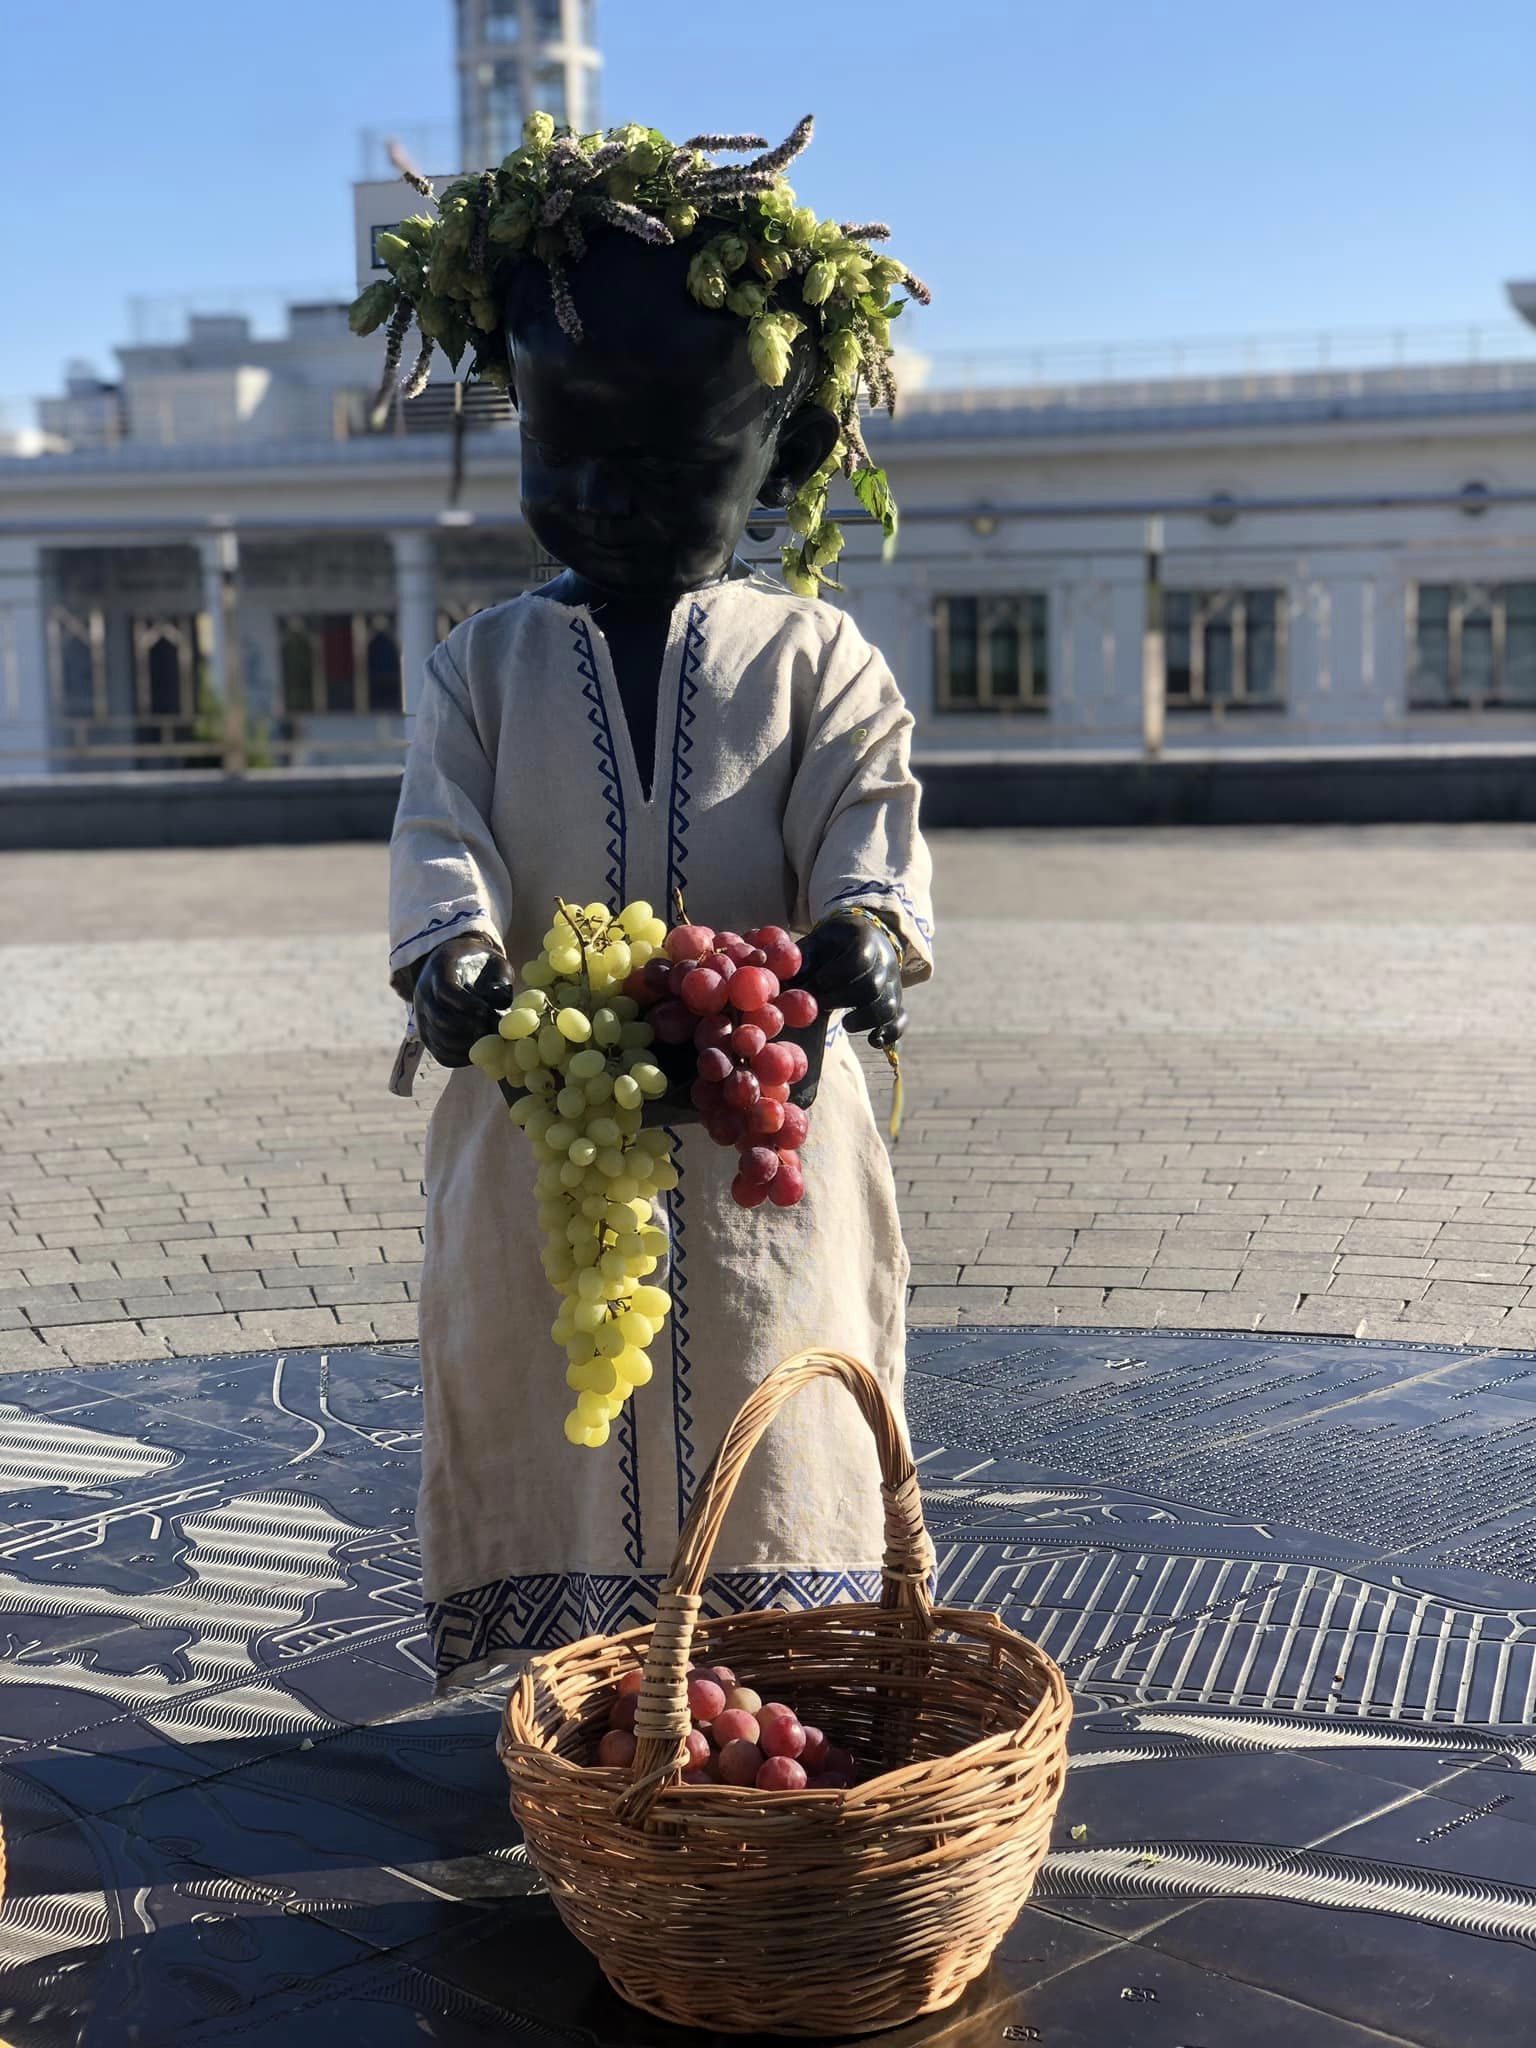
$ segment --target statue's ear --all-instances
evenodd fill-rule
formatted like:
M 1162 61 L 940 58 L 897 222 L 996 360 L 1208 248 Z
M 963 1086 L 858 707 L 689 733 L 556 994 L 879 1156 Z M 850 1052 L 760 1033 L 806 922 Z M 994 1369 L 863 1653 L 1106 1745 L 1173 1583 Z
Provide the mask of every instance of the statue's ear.
M 838 439 L 839 429 L 835 416 L 825 407 L 807 403 L 793 412 L 779 431 L 771 467 L 759 493 L 759 502 L 771 506 L 784 506 L 826 461 Z

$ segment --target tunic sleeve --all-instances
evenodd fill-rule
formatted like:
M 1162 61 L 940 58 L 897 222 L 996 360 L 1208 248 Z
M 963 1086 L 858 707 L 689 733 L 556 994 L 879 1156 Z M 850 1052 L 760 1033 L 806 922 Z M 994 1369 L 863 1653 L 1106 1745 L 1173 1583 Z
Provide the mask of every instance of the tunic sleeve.
M 511 881 L 490 825 L 495 772 L 477 730 L 466 682 L 446 646 L 439 646 L 428 659 L 420 707 L 407 758 L 390 848 L 390 976 L 397 977 L 450 936 L 478 933 L 501 945 L 511 914 Z
M 910 985 L 927 980 L 932 972 L 931 858 L 919 828 L 920 788 L 911 770 L 910 745 L 913 720 L 884 659 L 845 619 L 827 652 L 803 757 L 794 778 L 785 812 L 785 846 L 799 883 L 798 917 L 805 929 L 840 910 L 859 905 L 875 910 L 899 931 L 904 945 L 903 978 Z

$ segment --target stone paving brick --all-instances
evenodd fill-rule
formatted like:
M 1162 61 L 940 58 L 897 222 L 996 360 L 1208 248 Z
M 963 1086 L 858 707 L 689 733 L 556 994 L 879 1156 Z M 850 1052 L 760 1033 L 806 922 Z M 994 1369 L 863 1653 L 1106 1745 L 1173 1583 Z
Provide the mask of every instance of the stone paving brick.
M 142 1326 L 147 1335 L 161 1340 L 171 1355 L 190 1356 L 232 1354 L 269 1348 L 269 1339 L 263 1331 L 245 1329 L 235 1315 L 222 1313 L 203 1316 L 173 1317 L 145 1317 Z
M 1116 1267 L 1084 1264 L 1065 1263 L 1046 1271 L 1046 1278 L 1040 1283 L 1057 1288 L 1098 1289 L 1102 1291 L 1112 1286 L 1133 1287 L 1140 1286 L 1145 1276 L 1145 1267 L 1133 1265 Z M 988 1273 L 994 1270 L 991 1266 L 980 1266 L 977 1270 Z
M 1393 1301 L 1403 1304 L 1422 1299 L 1429 1284 L 1428 1280 L 1357 1273 L 1336 1276 L 1323 1292 L 1329 1300 L 1340 1297 L 1347 1297 L 1378 1302 Z
M 990 1288 L 921 1286 L 913 1290 L 912 1307 L 925 1310 L 966 1307 L 973 1309 L 984 1305 L 1001 1306 L 1006 1298 L 1006 1289 L 1000 1286 Z
M 127 1363 L 169 1355 L 168 1346 L 144 1325 L 129 1321 L 77 1325 L 50 1332 L 48 1341 L 65 1360 L 77 1364 Z
M 79 1325 L 92 1325 L 131 1320 L 128 1311 L 118 1302 L 98 1300 L 82 1302 L 77 1299 L 68 1303 L 60 1302 L 39 1304 L 23 1309 L 27 1320 L 35 1327 L 48 1329 Z
M 173 1253 L 125 1254 L 112 1259 L 111 1270 L 124 1279 L 137 1280 L 192 1275 L 206 1276 L 209 1269 L 206 1257 L 199 1250 L 190 1252 Z
M 414 1340 L 417 1335 L 417 1310 L 414 1303 L 396 1305 L 380 1304 L 370 1310 L 369 1322 L 378 1339 L 395 1339 Z
M 375 1269 L 381 1275 L 377 1279 L 359 1278 L 344 1284 L 324 1283 L 315 1286 L 313 1293 L 316 1304 L 335 1307 L 393 1303 L 406 1299 L 406 1284 L 403 1279 L 382 1277 L 398 1273 L 398 1266 Z
M 45 1343 L 39 1332 L 0 1329 L 0 1374 L 41 1368 L 61 1362 L 61 1355 Z
M 1456 1305 L 1484 1311 L 1511 1308 L 1522 1304 L 1524 1289 L 1520 1283 L 1490 1284 L 1458 1279 L 1432 1279 L 1423 1300 L 1430 1306 L 1439 1304 Z
M 124 1297 L 122 1305 L 126 1313 L 133 1318 L 171 1314 L 190 1316 L 219 1313 L 222 1305 L 219 1295 L 206 1288 L 201 1291 L 187 1291 L 164 1296 L 143 1296 L 130 1294 Z
M 238 1319 L 242 1328 L 249 1330 L 262 1330 L 274 1344 L 299 1346 L 320 1345 L 338 1341 L 340 1323 L 334 1309 L 317 1307 L 309 1309 L 239 1312 Z
M 294 1254 L 269 1249 L 265 1243 L 260 1252 L 243 1240 L 237 1244 L 227 1246 L 210 1246 L 205 1256 L 206 1270 L 214 1274 L 267 1271 L 285 1258 L 292 1258 Z
M 1338 1262 L 1337 1273 L 1340 1278 L 1352 1276 L 1397 1277 L 1412 1279 L 1428 1279 L 1434 1270 L 1434 1261 L 1429 1258 L 1404 1258 L 1383 1254 L 1344 1254 Z
M 356 1232 L 349 1230 L 338 1230 L 333 1241 L 338 1249 L 348 1252 L 355 1247 L 377 1248 L 386 1262 L 419 1261 L 422 1251 L 422 1237 L 420 1231 L 406 1230 L 386 1232 Z
M 1240 1271 L 1248 1271 L 1247 1266 L 1213 1264 L 1198 1267 L 1190 1263 L 1188 1252 L 1182 1249 L 1174 1253 L 1166 1253 L 1153 1262 L 1145 1274 L 1145 1284 L 1154 1290 L 1193 1291 L 1205 1292 L 1229 1290 L 1237 1285 Z
M 1144 1288 L 1134 1289 L 1110 1289 L 1106 1305 L 1124 1319 L 1128 1314 L 1138 1324 L 1178 1324 L 1181 1318 L 1199 1314 L 1205 1299 L 1203 1292 L 1195 1288 L 1181 1290 Z
M 1309 1296 L 1295 1310 L 1266 1314 L 1259 1328 L 1281 1333 L 1326 1335 L 1348 1338 L 1361 1333 L 1370 1305 L 1353 1298 L 1345 1298 L 1336 1303 L 1324 1298 Z
M 169 1280 L 163 1275 L 134 1277 L 126 1280 L 121 1274 L 111 1273 L 107 1277 L 90 1280 L 77 1280 L 72 1283 L 73 1292 L 81 1301 L 121 1299 L 130 1292 L 141 1298 L 168 1297 L 171 1292 Z M 208 1277 L 205 1270 L 199 1275 L 205 1284 Z
M 227 1312 L 313 1308 L 316 1304 L 315 1295 L 309 1286 L 295 1285 L 272 1288 L 258 1285 L 229 1285 L 219 1284 L 215 1297 L 216 1305 Z
M 1530 1283 L 1533 1267 L 1528 1263 L 1521 1264 L 1488 1262 L 1471 1259 L 1437 1257 L 1433 1262 L 1432 1277 L 1437 1280 L 1461 1280 L 1488 1283 L 1521 1285 Z
M 1536 1233 L 1528 1223 L 1500 1223 L 1492 1219 L 1484 1219 L 1474 1223 L 1448 1223 L 1443 1225 L 1435 1240 L 1437 1251 L 1441 1246 L 1464 1245 L 1469 1248 L 1464 1255 L 1506 1257 L 1510 1255 L 1507 1249 L 1495 1250 L 1490 1248 L 1530 1243 Z
M 1008 1290 L 1008 1305 L 1016 1312 L 1026 1311 L 1043 1324 L 1079 1319 L 1103 1307 L 1106 1291 L 1098 1287 L 1047 1287 L 1022 1286 Z

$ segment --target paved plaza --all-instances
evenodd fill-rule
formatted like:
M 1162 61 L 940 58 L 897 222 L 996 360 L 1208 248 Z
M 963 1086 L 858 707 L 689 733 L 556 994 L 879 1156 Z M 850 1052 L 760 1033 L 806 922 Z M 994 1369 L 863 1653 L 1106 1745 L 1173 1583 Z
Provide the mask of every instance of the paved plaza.
M 914 1268 L 913 1321 L 1318 1333 L 1521 1349 L 1536 1339 L 1536 830 L 1512 828 L 943 835 L 937 841 L 941 978 L 917 996 L 907 1053 L 908 1119 L 895 1156 Z M 383 984 L 385 856 L 382 846 L 0 856 L 0 1367 L 11 1370 L 411 1338 L 420 1246 L 420 1148 L 436 1080 L 402 1103 L 384 1089 L 400 1008 Z

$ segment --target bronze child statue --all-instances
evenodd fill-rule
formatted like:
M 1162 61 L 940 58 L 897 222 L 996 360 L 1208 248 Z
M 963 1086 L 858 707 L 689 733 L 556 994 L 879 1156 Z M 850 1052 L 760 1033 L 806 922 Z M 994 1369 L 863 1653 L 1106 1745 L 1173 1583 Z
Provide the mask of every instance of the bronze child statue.
M 888 403 L 892 287 L 927 296 L 899 263 L 871 251 L 884 229 L 819 223 L 783 180 L 811 125 L 745 167 L 715 166 L 709 153 L 760 146 L 754 137 L 700 137 L 680 148 L 640 127 L 577 138 L 534 115 L 519 151 L 383 241 L 393 273 L 357 302 L 355 326 L 388 325 L 391 385 L 413 317 L 425 338 L 416 384 L 434 345 L 512 387 L 521 427 L 523 512 L 534 535 L 565 570 L 554 582 L 465 622 L 430 657 L 392 842 L 391 972 L 428 1050 L 453 1072 L 431 1121 L 421 1331 L 427 1417 L 419 1524 L 439 1676 L 461 1681 L 528 1651 L 646 1619 L 699 1476 L 741 1398 L 783 1354 L 816 1342 L 865 1358 L 900 1402 L 906 1271 L 892 1175 L 848 1032 L 889 1047 L 905 1027 L 901 989 L 931 972 L 928 862 L 909 759 L 911 720 L 883 659 L 818 591 L 842 544 L 825 504 L 837 468 L 891 531 L 896 511 L 858 431 L 859 384 Z M 672 1312 L 649 1385 L 600 1454 L 569 1454 L 559 1425 L 566 1398 L 540 1263 L 533 1163 L 468 1051 L 512 1000 L 516 962 L 537 954 L 557 896 L 686 905 L 717 929 L 781 925 L 802 935 L 802 982 L 834 1013 L 807 1156 L 815 1165 L 799 1208 L 744 1214 L 727 1198 L 734 1160 L 680 1119 L 665 1221 Z M 709 1598 L 725 1608 L 873 1596 L 882 1548 L 870 1439 L 854 1409 L 831 1394 L 806 1396 L 753 1462 L 721 1546 Z M 789 506 L 784 583 L 746 569 L 734 549 L 756 504 Z

